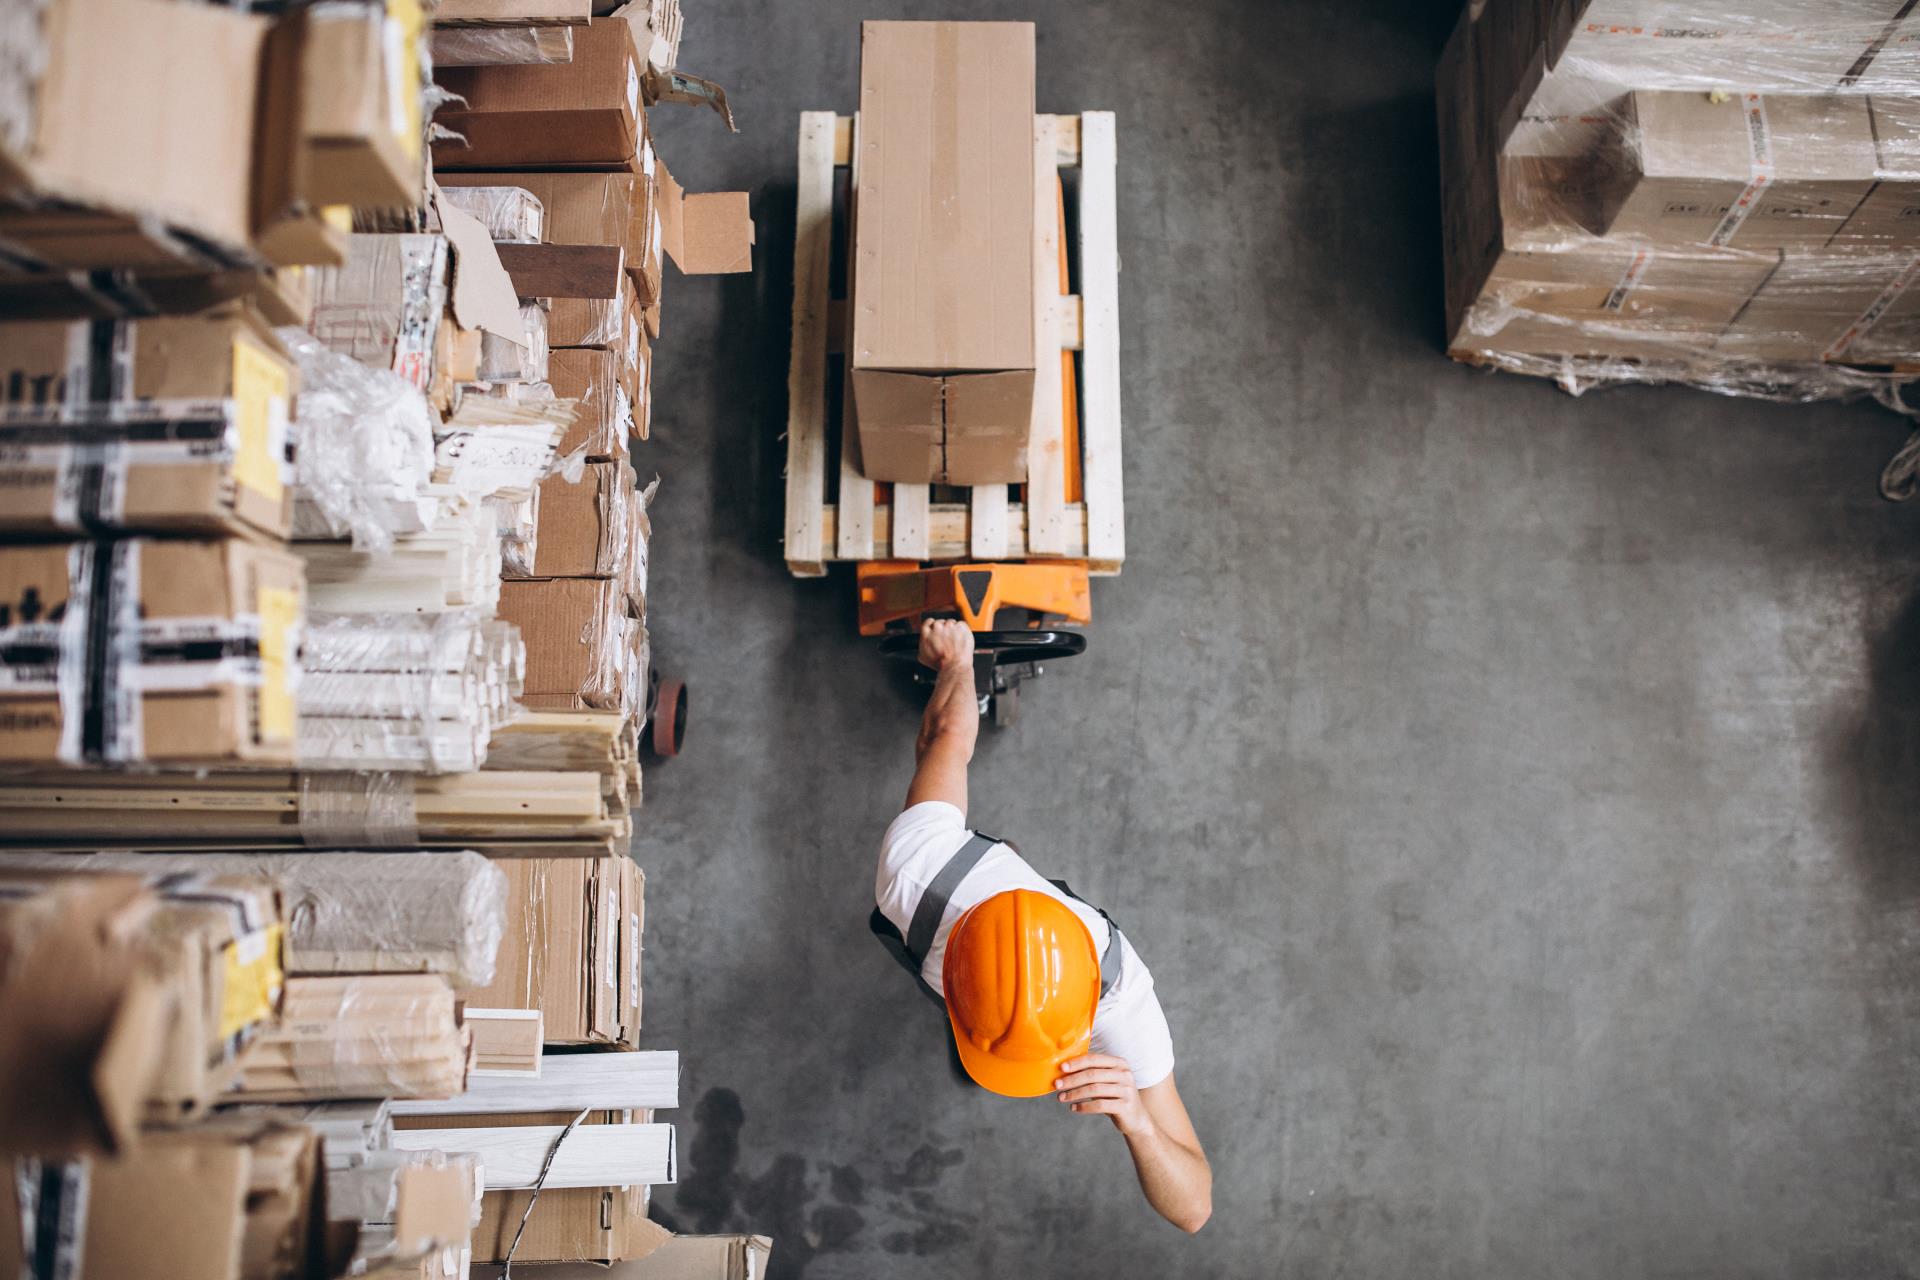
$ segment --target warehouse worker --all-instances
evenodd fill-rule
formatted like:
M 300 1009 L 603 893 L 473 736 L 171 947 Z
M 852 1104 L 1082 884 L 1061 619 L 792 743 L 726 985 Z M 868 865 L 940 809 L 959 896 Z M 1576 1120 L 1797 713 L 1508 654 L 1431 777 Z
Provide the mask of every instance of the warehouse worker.
M 1041 878 L 1010 844 L 966 829 L 967 772 L 979 729 L 971 630 L 956 620 L 929 620 L 922 626 L 919 659 L 938 674 L 916 747 L 917 766 L 904 810 L 886 832 L 879 860 L 873 929 L 912 973 L 945 1005 L 959 1062 L 973 1082 L 994 1093 L 1022 1099 L 1052 1094 L 1076 1115 L 1107 1115 L 1126 1141 L 1143 1191 L 1156 1212 L 1188 1232 L 1200 1230 L 1211 1213 L 1211 1170 L 1174 1082 L 1171 1035 L 1147 968 L 1112 920 L 1059 883 Z

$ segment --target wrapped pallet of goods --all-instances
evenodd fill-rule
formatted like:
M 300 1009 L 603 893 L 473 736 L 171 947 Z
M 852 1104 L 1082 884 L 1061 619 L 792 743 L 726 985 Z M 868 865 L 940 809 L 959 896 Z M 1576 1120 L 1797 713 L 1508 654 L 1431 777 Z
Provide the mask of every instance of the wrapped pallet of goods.
M 1894 405 L 1920 362 L 1920 293 L 1914 290 L 1920 221 L 1909 216 L 1920 173 L 1920 68 L 1913 23 L 1900 0 L 1741 4 L 1709 0 L 1584 0 L 1578 4 L 1488 0 L 1465 9 L 1438 67 L 1449 347 L 1457 359 L 1555 379 L 1571 391 L 1618 382 L 1677 382 L 1723 393 L 1800 400 L 1870 394 Z

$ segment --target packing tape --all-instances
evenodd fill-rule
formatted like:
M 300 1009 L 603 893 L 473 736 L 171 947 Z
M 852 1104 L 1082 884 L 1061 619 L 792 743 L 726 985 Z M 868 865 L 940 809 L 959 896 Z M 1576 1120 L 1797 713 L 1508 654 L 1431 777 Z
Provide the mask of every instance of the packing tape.
M 322 773 L 304 772 L 300 774 L 296 816 L 303 843 L 310 847 L 353 848 L 396 848 L 418 844 L 414 775 L 388 772 L 372 773 Z
M 1751 176 L 1749 182 L 1707 239 L 1709 246 L 1725 248 L 1757 205 L 1760 195 L 1774 179 L 1775 171 L 1770 126 L 1766 112 L 1764 95 L 1750 92 L 1741 95 L 1740 101 L 1750 153 Z

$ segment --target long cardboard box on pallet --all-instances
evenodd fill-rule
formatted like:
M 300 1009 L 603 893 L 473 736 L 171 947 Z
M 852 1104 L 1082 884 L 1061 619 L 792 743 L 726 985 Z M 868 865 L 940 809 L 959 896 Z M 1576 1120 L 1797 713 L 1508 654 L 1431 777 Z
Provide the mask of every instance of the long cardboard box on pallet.
M 1032 23 L 865 22 L 862 28 L 860 116 L 853 217 L 851 384 L 857 415 L 863 473 L 868 479 L 904 483 L 996 484 L 1025 481 L 1035 382 L 1034 293 L 1035 200 L 1054 198 L 1050 166 L 1047 190 L 1036 191 L 1034 153 L 1035 36 Z

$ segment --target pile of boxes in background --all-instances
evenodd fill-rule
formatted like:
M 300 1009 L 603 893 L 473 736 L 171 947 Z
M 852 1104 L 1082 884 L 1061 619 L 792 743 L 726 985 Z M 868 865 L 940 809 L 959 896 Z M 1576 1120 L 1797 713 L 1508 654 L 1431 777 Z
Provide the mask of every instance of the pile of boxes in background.
M 1556 378 L 1571 390 L 1618 381 L 1677 381 L 1728 393 L 1804 400 L 1867 391 L 1891 402 L 1920 369 L 1920 21 L 1902 0 L 1474 0 L 1462 14 L 1437 71 L 1449 346 L 1457 359 Z
M 750 271 L 752 231 L 744 194 L 686 195 L 656 157 L 647 108 L 662 99 L 726 105 L 718 88 L 673 70 L 681 22 L 675 1 L 498 0 L 318 0 L 258 12 L 185 0 L 28 0 L 0 24 L 0 510 L 0 1008 L 0 1151 L 16 1174 L 0 1201 L 0 1270 L 31 1276 L 462 1276 L 471 1262 L 628 1262 L 634 1275 L 679 1274 L 709 1255 L 742 1273 L 765 1257 L 765 1240 L 675 1241 L 647 1220 L 648 1186 L 675 1178 L 675 1137 L 652 1113 L 677 1102 L 677 1055 L 639 1050 L 644 877 L 629 853 L 649 688 L 646 618 L 647 500 L 632 449 L 648 435 L 665 260 L 691 271 Z

